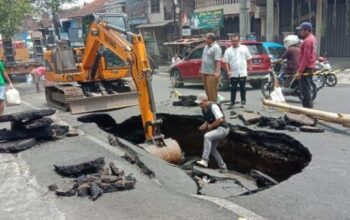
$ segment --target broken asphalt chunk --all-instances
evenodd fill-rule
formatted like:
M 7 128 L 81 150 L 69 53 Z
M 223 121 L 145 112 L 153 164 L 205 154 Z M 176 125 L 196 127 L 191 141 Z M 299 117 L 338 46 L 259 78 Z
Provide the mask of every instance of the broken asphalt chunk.
M 56 195 L 59 196 L 68 197 L 75 196 L 77 191 L 76 192 L 76 188 L 74 187 L 71 188 L 67 190 L 56 190 Z
M 43 109 L 41 110 L 33 110 L 16 113 L 0 116 L 0 122 L 27 122 L 32 120 L 39 119 L 46 116 L 52 115 L 57 111 L 53 109 Z
M 100 171 L 105 164 L 104 157 L 101 157 L 94 160 L 89 161 L 81 163 L 76 165 L 62 166 L 54 165 L 55 169 L 56 172 L 63 176 L 70 177 L 77 177 L 82 175 L 83 174 L 95 173 Z
M 121 173 L 119 170 L 115 165 L 113 162 L 111 162 L 109 163 L 110 169 L 112 174 L 116 176 L 123 176 L 124 174 L 123 170 Z
M 35 139 L 33 138 L 30 139 L 20 140 L 15 141 L 3 142 L 0 143 L 0 153 L 15 153 L 29 149 L 35 145 L 37 143 Z
M 53 122 L 53 120 L 49 118 L 39 118 L 41 119 L 37 119 L 29 121 L 23 123 L 18 121 L 14 122 L 11 123 L 11 130 L 24 130 L 39 129 L 41 128 L 50 126 Z
M 303 132 L 318 133 L 322 133 L 326 131 L 324 129 L 319 127 L 306 126 L 302 126 L 298 129 L 301 129 L 299 130 Z
M 96 184 L 98 183 L 93 182 L 91 183 L 89 183 L 89 190 L 91 198 L 94 202 L 96 200 L 103 194 L 103 190 Z
M 116 177 L 118 176 L 109 175 L 107 176 L 101 176 L 101 181 L 104 183 L 112 183 L 117 181 L 121 179 L 121 178 Z
M 29 130 L 10 130 L 4 129 L 0 130 L 0 141 L 1 141 L 8 140 L 6 141 L 20 140 L 34 138 L 38 140 L 51 140 L 53 137 L 53 133 L 50 127 L 42 127 L 44 128 Z
M 291 125 L 298 126 L 296 127 L 303 126 L 315 126 L 316 124 L 316 120 L 313 118 L 306 115 L 301 114 L 287 113 L 286 113 L 284 117 L 287 123 Z
M 243 122 L 246 125 L 250 125 L 255 124 L 259 122 L 261 118 L 261 115 L 257 114 L 258 113 L 245 112 L 241 112 L 238 116 Z
M 58 188 L 57 184 L 52 184 L 48 186 L 48 189 L 51 191 L 56 191 Z
M 197 97 L 192 95 L 188 95 L 190 96 L 179 96 L 179 101 L 175 101 L 173 102 L 173 106 L 180 106 L 189 107 L 198 106 L 198 105 L 195 101 Z
M 77 195 L 80 197 L 84 197 L 89 196 L 90 192 L 90 187 L 88 183 L 87 183 L 80 185 L 77 189 Z
M 278 181 L 277 181 L 271 177 L 264 173 L 260 171 L 256 170 L 251 170 L 250 173 L 251 176 L 255 179 L 258 186 L 261 187 L 270 187 L 278 184 Z

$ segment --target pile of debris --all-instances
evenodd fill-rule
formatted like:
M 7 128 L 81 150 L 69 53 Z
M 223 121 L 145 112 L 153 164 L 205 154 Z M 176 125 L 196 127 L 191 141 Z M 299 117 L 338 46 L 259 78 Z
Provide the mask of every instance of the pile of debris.
M 197 97 L 193 95 L 188 95 L 190 96 L 180 96 L 178 97 L 179 101 L 173 101 L 173 106 L 180 106 L 189 107 L 198 106 L 198 105 L 195 101 Z
M 279 130 L 283 130 L 296 131 L 298 127 L 300 131 L 307 132 L 321 133 L 324 132 L 324 129 L 316 126 L 317 120 L 309 116 L 300 114 L 289 113 L 285 113 L 284 117 L 277 118 L 266 116 L 261 115 L 258 113 L 251 112 L 245 111 L 247 112 L 241 112 L 238 116 L 243 122 L 246 126 L 257 124 L 258 127 L 268 127 L 272 129 Z
M 54 114 L 56 110 L 50 109 L 45 109 L 41 110 L 37 110 L 27 111 L 11 114 L 0 116 L 0 123 L 5 122 L 11 122 L 11 129 L 0 129 L 0 153 L 16 153 L 31 148 L 39 142 L 53 140 L 57 138 L 62 137 L 65 135 L 70 136 L 74 136 L 78 134 L 76 131 L 70 130 L 69 126 L 56 124 L 54 122 L 51 118 L 47 117 Z
M 125 172 L 123 170 L 119 170 L 113 162 L 110 162 L 108 166 L 106 165 L 103 156 L 94 160 L 89 161 L 74 165 L 62 166 L 54 165 L 55 171 L 59 174 L 64 177 L 71 177 L 75 178 L 70 185 L 62 188 L 63 189 L 58 189 L 57 184 L 55 184 L 48 186 L 50 191 L 55 191 L 57 196 L 63 196 L 68 197 L 76 195 L 80 197 L 88 197 L 94 201 L 98 199 L 103 193 L 110 193 L 120 191 L 130 190 L 135 189 L 136 179 L 133 174 L 125 175 Z

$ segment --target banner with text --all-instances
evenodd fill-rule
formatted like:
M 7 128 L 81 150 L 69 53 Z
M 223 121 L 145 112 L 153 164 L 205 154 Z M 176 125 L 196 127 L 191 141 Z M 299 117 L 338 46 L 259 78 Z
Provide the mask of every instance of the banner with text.
M 223 26 L 223 10 L 212 10 L 214 11 L 198 12 L 192 13 L 191 18 L 191 28 L 194 29 L 203 29 L 212 31 L 219 30 L 221 26 L 222 28 Z

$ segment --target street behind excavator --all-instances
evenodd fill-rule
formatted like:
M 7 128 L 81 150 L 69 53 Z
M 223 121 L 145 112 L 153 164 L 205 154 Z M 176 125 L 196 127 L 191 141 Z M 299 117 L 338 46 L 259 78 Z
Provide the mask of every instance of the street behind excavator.
M 68 110 L 74 113 L 82 113 L 139 105 L 146 139 L 145 143 L 140 146 L 150 153 L 157 156 L 170 163 L 179 164 L 182 159 L 181 148 L 174 139 L 165 139 L 160 130 L 161 120 L 156 119 L 156 109 L 151 80 L 152 69 L 148 60 L 145 43 L 142 36 L 128 32 L 126 14 L 93 14 L 83 18 L 83 33 L 85 37 L 85 48 L 67 48 L 63 45 L 59 45 L 45 53 L 45 60 L 47 71 L 46 80 L 58 83 L 46 88 L 46 97 L 48 104 Z

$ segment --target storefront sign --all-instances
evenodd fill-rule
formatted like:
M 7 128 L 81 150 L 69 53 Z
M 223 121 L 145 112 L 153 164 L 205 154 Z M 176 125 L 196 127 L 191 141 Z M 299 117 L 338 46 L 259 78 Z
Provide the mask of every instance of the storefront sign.
M 153 31 L 143 31 L 142 33 L 143 37 L 146 42 L 154 42 L 155 40 L 153 33 Z
M 191 19 L 191 28 L 194 29 L 200 29 L 213 30 L 211 31 L 217 30 L 221 27 L 223 26 L 223 10 L 215 10 L 211 11 L 201 12 L 196 12 L 192 14 Z
M 191 29 L 187 28 L 186 29 L 182 29 L 182 36 L 191 36 Z

